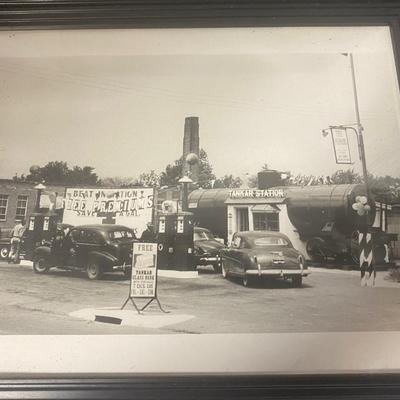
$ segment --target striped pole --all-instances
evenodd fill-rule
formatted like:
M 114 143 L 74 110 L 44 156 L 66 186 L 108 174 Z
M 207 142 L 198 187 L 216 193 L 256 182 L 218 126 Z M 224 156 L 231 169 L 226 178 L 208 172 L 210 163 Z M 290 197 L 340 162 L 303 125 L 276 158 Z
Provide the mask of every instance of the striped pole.
M 371 277 L 373 277 L 372 285 L 376 284 L 375 283 L 376 272 L 374 268 L 373 261 L 373 238 L 371 233 L 366 230 L 364 231 L 359 231 L 358 235 L 358 239 L 360 252 L 359 263 L 360 261 L 361 279 L 361 286 L 367 286 L 368 283 Z

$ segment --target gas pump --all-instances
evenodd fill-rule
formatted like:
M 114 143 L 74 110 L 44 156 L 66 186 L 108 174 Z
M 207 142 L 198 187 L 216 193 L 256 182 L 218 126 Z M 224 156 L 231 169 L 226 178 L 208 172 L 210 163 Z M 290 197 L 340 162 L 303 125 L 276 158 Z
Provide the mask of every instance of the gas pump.
M 158 216 L 157 231 L 158 229 L 158 269 L 182 270 L 193 270 L 193 214 L 188 212 L 179 212 L 177 213 L 160 213 Z
M 29 216 L 27 225 L 21 245 L 20 257 L 27 260 L 32 260 L 33 258 L 35 248 L 41 245 L 43 241 L 51 241 L 55 234 L 57 229 L 57 223 L 59 218 L 58 214 L 51 212 L 45 213 L 34 213 Z
M 163 213 L 158 215 L 157 222 L 157 233 L 158 231 L 157 242 L 158 246 L 157 259 L 158 269 L 172 269 L 174 260 L 173 258 L 174 248 L 175 222 L 175 214 L 167 213 Z
M 179 270 L 193 270 L 193 255 L 194 251 L 193 238 L 193 214 L 188 212 L 180 212 L 176 214 L 176 228 L 174 248 L 174 269 Z

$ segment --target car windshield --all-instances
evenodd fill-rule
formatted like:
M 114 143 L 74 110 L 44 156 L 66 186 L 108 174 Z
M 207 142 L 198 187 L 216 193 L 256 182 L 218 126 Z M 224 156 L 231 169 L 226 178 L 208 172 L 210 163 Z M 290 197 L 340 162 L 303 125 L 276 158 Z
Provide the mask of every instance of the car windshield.
M 261 247 L 280 246 L 290 246 L 290 245 L 289 241 L 282 237 L 274 236 L 266 236 L 262 237 L 259 237 L 254 239 L 252 244 L 256 247 Z
M 207 231 L 200 231 L 194 233 L 194 241 L 209 240 L 213 240 L 214 238 L 214 237 L 211 232 Z
M 128 230 L 117 230 L 113 231 L 110 231 L 108 234 L 110 239 L 113 240 L 125 239 L 130 238 L 134 238 L 133 232 Z

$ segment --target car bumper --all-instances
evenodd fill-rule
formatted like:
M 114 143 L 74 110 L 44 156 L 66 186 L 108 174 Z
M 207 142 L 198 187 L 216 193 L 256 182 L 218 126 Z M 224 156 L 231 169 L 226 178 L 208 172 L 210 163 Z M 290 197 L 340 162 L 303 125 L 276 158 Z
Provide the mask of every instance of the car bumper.
M 197 264 L 199 265 L 203 265 L 216 264 L 220 263 L 221 259 L 220 257 L 216 256 L 197 256 Z
M 273 276 L 277 277 L 294 276 L 299 276 L 297 275 L 305 276 L 309 275 L 311 272 L 307 270 L 301 270 L 281 269 L 266 269 L 262 270 L 246 270 L 245 273 L 246 275 L 257 276 Z
M 132 267 L 131 263 L 127 264 L 129 263 L 125 263 L 123 264 L 113 265 L 112 268 L 112 270 L 123 271 L 128 270 L 126 269 L 132 268 Z

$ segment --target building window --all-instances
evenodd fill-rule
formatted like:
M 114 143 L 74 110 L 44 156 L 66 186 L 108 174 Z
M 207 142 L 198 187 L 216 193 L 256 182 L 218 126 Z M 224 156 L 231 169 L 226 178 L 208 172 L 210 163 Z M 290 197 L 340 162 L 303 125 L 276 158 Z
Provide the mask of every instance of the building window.
M 248 231 L 249 229 L 249 225 L 248 208 L 237 208 L 237 223 L 238 231 Z
M 16 219 L 21 219 L 25 218 L 27 209 L 28 197 L 28 196 L 23 195 L 19 195 L 17 200 L 16 215 Z
M 258 212 L 253 214 L 254 226 L 254 230 L 260 230 L 279 231 L 279 213 L 260 213 Z
M 6 220 L 8 201 L 8 195 L 4 195 L 0 194 L 0 219 L 1 221 L 5 221 Z

